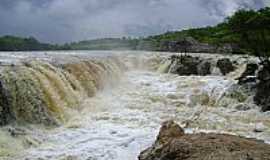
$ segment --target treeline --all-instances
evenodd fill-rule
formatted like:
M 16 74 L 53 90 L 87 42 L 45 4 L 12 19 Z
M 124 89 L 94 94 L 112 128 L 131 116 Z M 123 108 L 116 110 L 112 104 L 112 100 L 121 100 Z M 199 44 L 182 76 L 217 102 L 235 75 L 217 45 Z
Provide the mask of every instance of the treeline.
M 138 49 L 136 47 L 138 43 L 138 39 L 135 39 L 123 37 L 124 38 L 108 38 L 92 40 L 76 42 L 68 44 L 66 44 L 70 49 L 75 50 L 134 50 Z
M 32 37 L 26 38 L 17 37 L 13 36 L 2 36 L 4 37 L 0 37 L 0 51 L 29 51 L 48 50 L 60 50 L 69 49 L 68 46 L 63 45 L 63 46 L 44 43 L 39 42 L 39 41 Z
M 264 56 L 269 54 L 270 46 L 270 8 L 267 7 L 256 11 L 254 10 L 240 10 L 232 16 L 227 18 L 224 22 L 214 26 L 204 27 L 172 32 L 168 32 L 164 34 L 142 38 L 138 38 L 134 39 L 130 38 L 109 38 L 92 40 L 76 42 L 63 45 L 56 45 L 40 43 L 34 38 L 23 38 L 8 36 L 0 38 L 0 50 L 8 51 L 27 50 L 141 50 L 164 51 L 168 51 L 168 45 L 172 42 L 182 45 L 187 45 L 193 39 L 200 43 L 218 47 L 228 45 L 233 47 L 232 52 L 237 53 L 251 54 Z
M 257 11 L 253 10 L 240 10 L 236 12 L 233 16 L 227 18 L 224 22 L 219 24 L 215 26 L 211 26 L 202 28 L 197 28 L 174 32 L 170 32 L 163 34 L 155 36 L 150 36 L 144 40 L 149 43 L 153 46 L 154 50 L 166 50 L 166 46 L 163 45 L 169 42 L 176 41 L 184 42 L 189 36 L 201 43 L 205 43 L 216 46 L 220 46 L 228 44 L 234 47 L 236 53 L 253 54 L 263 56 L 269 54 L 270 46 L 270 8 L 266 7 Z

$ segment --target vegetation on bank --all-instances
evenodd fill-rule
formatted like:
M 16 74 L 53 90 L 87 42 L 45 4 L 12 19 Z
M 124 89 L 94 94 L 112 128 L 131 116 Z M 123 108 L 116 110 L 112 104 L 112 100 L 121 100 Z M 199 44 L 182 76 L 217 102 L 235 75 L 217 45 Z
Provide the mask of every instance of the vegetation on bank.
M 202 28 L 197 28 L 174 32 L 170 32 L 163 34 L 155 36 L 151 36 L 145 39 L 146 41 L 150 42 L 155 45 L 155 50 L 163 50 L 164 46 L 162 45 L 167 43 L 165 42 L 178 41 L 185 41 L 186 37 L 191 37 L 202 43 L 206 43 L 211 45 L 220 46 L 227 44 L 234 46 L 237 46 L 235 52 L 240 53 L 248 53 L 258 55 L 265 55 L 269 54 L 270 46 L 270 8 L 268 7 L 257 11 L 251 10 L 240 10 L 230 17 L 226 18 L 224 22 L 219 24 L 215 26 L 211 26 Z
M 143 50 L 166 51 L 168 50 L 166 45 L 171 42 L 183 42 L 179 44 L 185 45 L 186 40 L 192 38 L 200 43 L 207 44 L 214 46 L 222 46 L 227 45 L 234 46 L 233 52 L 252 54 L 259 56 L 266 56 L 269 54 L 270 46 L 270 8 L 266 7 L 257 11 L 253 10 L 240 10 L 232 16 L 227 18 L 224 22 L 214 26 L 205 27 L 201 28 L 197 28 L 173 32 L 168 32 L 164 34 L 142 38 L 133 39 L 131 38 L 109 38 L 76 42 L 63 45 L 55 45 L 40 43 L 34 38 L 23 38 L 8 36 L 0 38 L 0 50 L 8 51 L 27 50 L 116 50 Z
M 249 53 L 259 57 L 269 57 L 270 55 L 270 8 L 268 7 L 258 11 L 250 10 L 249 11 L 241 10 L 235 13 L 235 15 L 229 18 L 228 19 L 226 24 L 228 29 L 229 29 L 231 35 L 233 35 L 233 39 L 232 40 L 236 43 L 243 49 L 244 49 L 246 53 Z
M 73 50 L 136 50 L 136 45 L 137 47 L 138 40 L 136 39 L 127 38 L 123 37 L 124 38 L 108 38 L 91 40 L 76 42 L 75 42 L 68 44 L 69 48 Z
M 67 47 L 69 46 L 63 45 L 55 45 L 44 43 L 39 42 L 38 40 L 33 37 L 25 38 L 18 37 L 14 36 L 2 36 L 4 37 L 0 37 L 0 51 L 29 51 L 48 50 L 56 50 L 71 49 Z

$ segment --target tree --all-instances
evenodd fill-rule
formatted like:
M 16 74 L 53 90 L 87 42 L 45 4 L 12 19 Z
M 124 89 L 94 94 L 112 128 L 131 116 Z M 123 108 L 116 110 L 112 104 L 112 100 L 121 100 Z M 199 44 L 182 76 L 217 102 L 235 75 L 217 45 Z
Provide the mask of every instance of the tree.
M 247 53 L 260 57 L 261 59 L 265 59 L 270 56 L 269 50 L 270 48 L 270 8 L 265 8 L 255 12 L 257 11 L 251 10 L 241 10 L 237 12 L 231 17 L 228 20 L 228 24 L 230 29 L 232 33 L 236 35 L 239 40 L 239 45 L 246 50 Z

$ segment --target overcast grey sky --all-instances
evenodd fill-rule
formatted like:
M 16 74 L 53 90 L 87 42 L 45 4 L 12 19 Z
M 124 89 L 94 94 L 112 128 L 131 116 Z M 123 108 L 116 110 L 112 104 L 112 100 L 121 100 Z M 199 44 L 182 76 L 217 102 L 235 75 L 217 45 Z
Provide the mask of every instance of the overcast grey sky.
M 185 28 L 212 25 L 222 21 L 225 17 L 230 15 L 239 8 L 260 8 L 265 6 L 269 6 L 270 0 L 0 0 L 0 35 L 6 35 L 8 34 L 22 36 L 33 36 L 42 41 L 49 42 L 55 42 L 60 43 L 80 40 L 109 37 L 134 36 L 143 36 L 161 33 L 170 30 L 180 30 Z

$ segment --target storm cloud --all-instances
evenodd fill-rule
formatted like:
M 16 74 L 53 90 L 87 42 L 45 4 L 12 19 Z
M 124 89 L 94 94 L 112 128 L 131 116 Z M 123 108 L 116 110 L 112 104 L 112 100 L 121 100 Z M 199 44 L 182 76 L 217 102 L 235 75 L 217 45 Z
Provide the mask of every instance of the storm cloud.
M 42 41 L 62 43 L 66 42 L 89 39 L 109 37 L 116 37 L 129 36 L 134 37 L 150 35 L 161 33 L 170 30 L 179 30 L 191 27 L 196 27 L 216 24 L 240 8 L 248 8 L 257 9 L 269 5 L 269 0 L 0 0 L 0 35 L 4 35 L 33 36 Z

